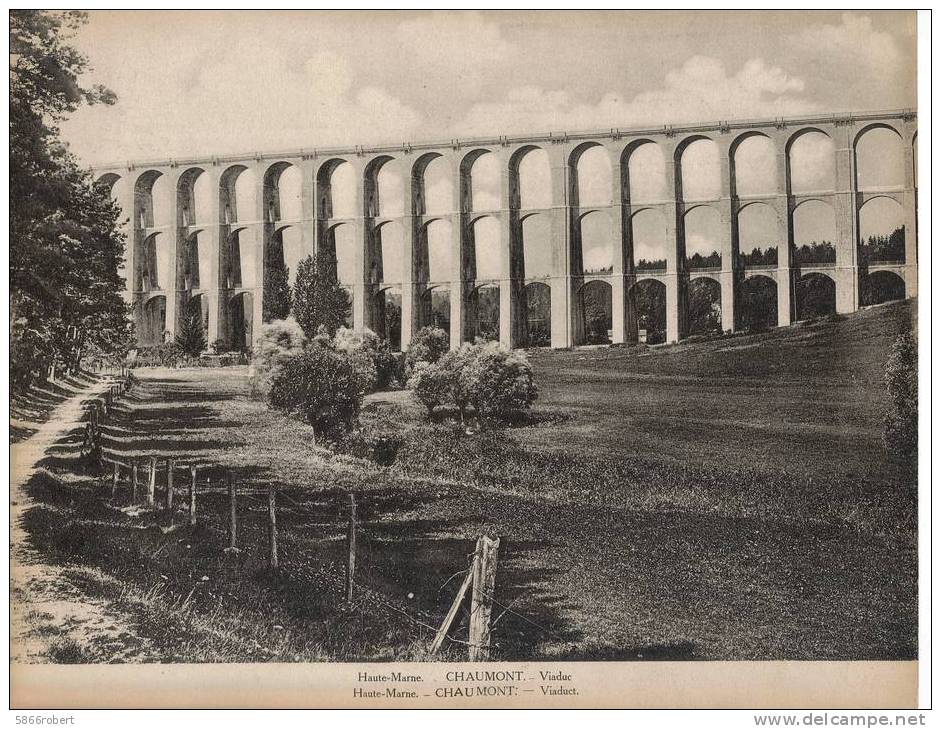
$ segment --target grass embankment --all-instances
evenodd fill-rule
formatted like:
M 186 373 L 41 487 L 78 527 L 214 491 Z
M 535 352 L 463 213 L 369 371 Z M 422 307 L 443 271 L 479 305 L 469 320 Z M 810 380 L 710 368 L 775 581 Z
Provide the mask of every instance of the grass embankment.
M 446 610 L 479 532 L 502 536 L 494 636 L 497 658 L 728 659 L 912 659 L 916 649 L 916 573 L 915 512 L 906 473 L 886 458 L 880 441 L 883 406 L 882 365 L 894 336 L 910 328 L 912 305 L 907 303 L 867 310 L 846 319 L 768 333 L 670 347 L 541 352 L 533 356 L 542 395 L 532 417 L 514 427 L 467 437 L 457 428 L 428 424 L 404 392 L 371 397 L 364 418 L 367 427 L 395 433 L 402 443 L 390 468 L 311 447 L 309 429 L 250 400 L 244 370 L 140 371 L 141 383 L 107 428 L 112 450 L 125 456 L 156 455 L 211 462 L 210 491 L 200 497 L 200 526 L 164 532 L 154 516 L 105 506 L 89 479 L 75 478 L 69 457 L 52 458 L 32 488 L 43 505 L 29 514 L 27 526 L 38 549 L 57 561 L 84 566 L 86 590 L 112 598 L 167 660 L 288 660 L 421 658 L 434 626 Z M 361 492 L 361 580 L 369 589 L 350 607 L 340 601 L 348 488 Z M 272 481 L 281 486 L 282 570 L 265 570 L 265 514 L 260 492 Z M 245 490 L 239 555 L 226 554 L 221 476 L 227 468 Z M 451 644 L 449 656 L 461 658 L 463 646 Z

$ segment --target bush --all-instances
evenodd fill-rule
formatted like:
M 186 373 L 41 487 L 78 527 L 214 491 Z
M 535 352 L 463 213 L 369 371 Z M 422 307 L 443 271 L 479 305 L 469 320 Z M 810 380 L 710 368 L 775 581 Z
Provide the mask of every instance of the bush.
M 884 419 L 884 443 L 889 454 L 896 458 L 908 461 L 912 467 L 916 466 L 918 442 L 917 381 L 918 374 L 917 361 L 917 345 L 914 335 L 910 333 L 898 337 L 893 345 L 886 363 L 884 379 L 892 404 Z
M 514 413 L 528 409 L 537 398 L 538 392 L 532 368 L 525 354 L 507 349 L 494 342 L 475 346 L 464 375 L 465 385 L 471 401 L 478 414 L 487 417 L 505 418 Z
M 460 349 L 449 351 L 435 363 L 417 363 L 408 384 L 419 401 L 432 413 L 436 407 L 451 403 L 460 410 L 462 422 L 471 405 L 480 417 L 503 419 L 530 408 L 538 393 L 532 369 L 524 353 L 509 350 L 494 342 L 482 342 L 474 344 L 464 344 Z
M 374 352 L 378 347 L 378 337 L 368 329 L 364 334 L 360 335 L 345 327 L 340 327 L 328 345 L 338 351 L 348 355 L 364 392 L 371 392 L 376 389 L 378 381 L 378 374 L 375 362 Z
M 411 376 L 413 367 L 419 362 L 436 363 L 448 351 L 449 343 L 449 336 L 447 332 L 439 328 L 427 326 L 420 329 L 413 338 L 405 354 L 403 364 L 403 380 L 408 380 Z
M 303 353 L 307 340 L 301 328 L 293 318 L 283 319 L 264 324 L 253 354 L 254 373 L 252 383 L 253 391 L 263 396 L 267 394 L 273 380 L 279 371 L 287 362 Z
M 313 429 L 315 440 L 319 437 L 334 441 L 339 440 L 356 425 L 363 399 L 361 374 L 356 371 L 352 357 L 347 353 L 328 347 L 313 344 L 305 349 L 301 355 L 289 358 L 274 372 L 268 392 L 268 400 L 272 407 L 285 412 L 302 416 Z
M 416 398 L 428 409 L 429 418 L 433 413 L 436 407 L 446 404 L 450 400 L 451 386 L 451 375 L 449 370 L 436 363 L 419 362 L 412 368 L 412 375 L 406 384 L 413 392 Z

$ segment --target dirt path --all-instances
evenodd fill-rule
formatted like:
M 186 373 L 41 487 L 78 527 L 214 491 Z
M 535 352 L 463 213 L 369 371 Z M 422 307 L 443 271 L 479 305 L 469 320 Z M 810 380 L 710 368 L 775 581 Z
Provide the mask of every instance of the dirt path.
M 138 662 L 148 659 L 148 646 L 106 601 L 85 595 L 70 576 L 83 571 L 47 564 L 29 542 L 23 523 L 24 514 L 38 505 L 27 493 L 27 483 L 43 469 L 39 464 L 52 446 L 80 422 L 83 402 L 108 388 L 106 382 L 94 385 L 63 402 L 46 422 L 29 438 L 11 446 L 10 514 L 11 518 L 11 663 L 76 662 Z

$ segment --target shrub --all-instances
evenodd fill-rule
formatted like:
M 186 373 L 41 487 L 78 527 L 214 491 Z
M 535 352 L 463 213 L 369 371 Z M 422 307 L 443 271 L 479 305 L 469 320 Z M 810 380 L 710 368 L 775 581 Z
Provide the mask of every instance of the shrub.
M 436 362 L 416 364 L 408 384 L 419 401 L 426 406 L 430 414 L 440 405 L 452 403 L 460 410 L 462 422 L 471 405 L 479 416 L 502 419 L 529 408 L 535 400 L 538 392 L 534 379 L 533 371 L 524 353 L 509 350 L 494 342 L 482 342 L 474 344 L 464 344 L 460 349 L 449 351 Z
M 289 360 L 302 354 L 307 340 L 301 328 L 293 318 L 277 320 L 263 325 L 260 337 L 255 347 L 253 357 L 254 372 L 252 384 L 253 391 L 262 395 L 267 393 L 276 374 Z
M 525 353 L 510 350 L 492 342 L 474 346 L 473 356 L 469 360 L 464 376 L 467 393 L 478 414 L 487 417 L 505 418 L 512 414 L 529 408 L 536 399 L 538 392 L 532 368 Z
M 285 412 L 302 416 L 313 429 L 315 441 L 318 437 L 336 441 L 351 431 L 357 422 L 363 398 L 362 382 L 350 355 L 332 348 L 314 344 L 306 348 L 303 354 L 287 359 L 274 373 L 268 393 L 268 400 L 272 407 Z
M 406 380 L 410 378 L 415 365 L 420 362 L 435 363 L 448 351 L 449 343 L 449 336 L 447 332 L 439 328 L 427 326 L 420 329 L 413 338 L 404 356 L 403 373 L 403 379 Z
M 917 390 L 917 344 L 913 334 L 909 333 L 897 338 L 893 345 L 886 363 L 884 379 L 892 403 L 884 419 L 884 441 L 887 450 L 893 457 L 909 461 L 913 467 L 917 459 L 918 433 Z
M 412 375 L 406 384 L 413 392 L 415 396 L 427 409 L 430 418 L 437 406 L 446 404 L 450 400 L 451 388 L 451 374 L 449 370 L 443 367 L 438 363 L 419 362 L 412 368 Z
M 378 338 L 375 334 L 367 330 L 362 336 L 344 327 L 340 327 L 328 345 L 335 349 L 348 355 L 364 392 L 371 392 L 376 389 L 378 380 L 377 368 L 375 363 L 374 352 Z

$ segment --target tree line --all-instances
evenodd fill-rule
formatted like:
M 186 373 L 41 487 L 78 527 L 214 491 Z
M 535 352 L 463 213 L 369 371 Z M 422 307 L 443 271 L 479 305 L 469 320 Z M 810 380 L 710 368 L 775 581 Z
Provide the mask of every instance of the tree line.
M 115 94 L 101 85 L 84 87 L 79 81 L 89 62 L 69 41 L 87 19 L 85 13 L 70 11 L 10 10 L 10 358 L 11 384 L 14 390 L 24 388 L 45 375 L 51 365 L 73 370 L 88 356 L 121 357 L 134 339 L 128 309 L 120 293 L 125 286 L 118 269 L 122 266 L 125 237 L 120 231 L 121 214 L 106 188 L 95 184 L 89 171 L 82 167 L 60 138 L 60 123 L 82 104 L 114 104 Z

